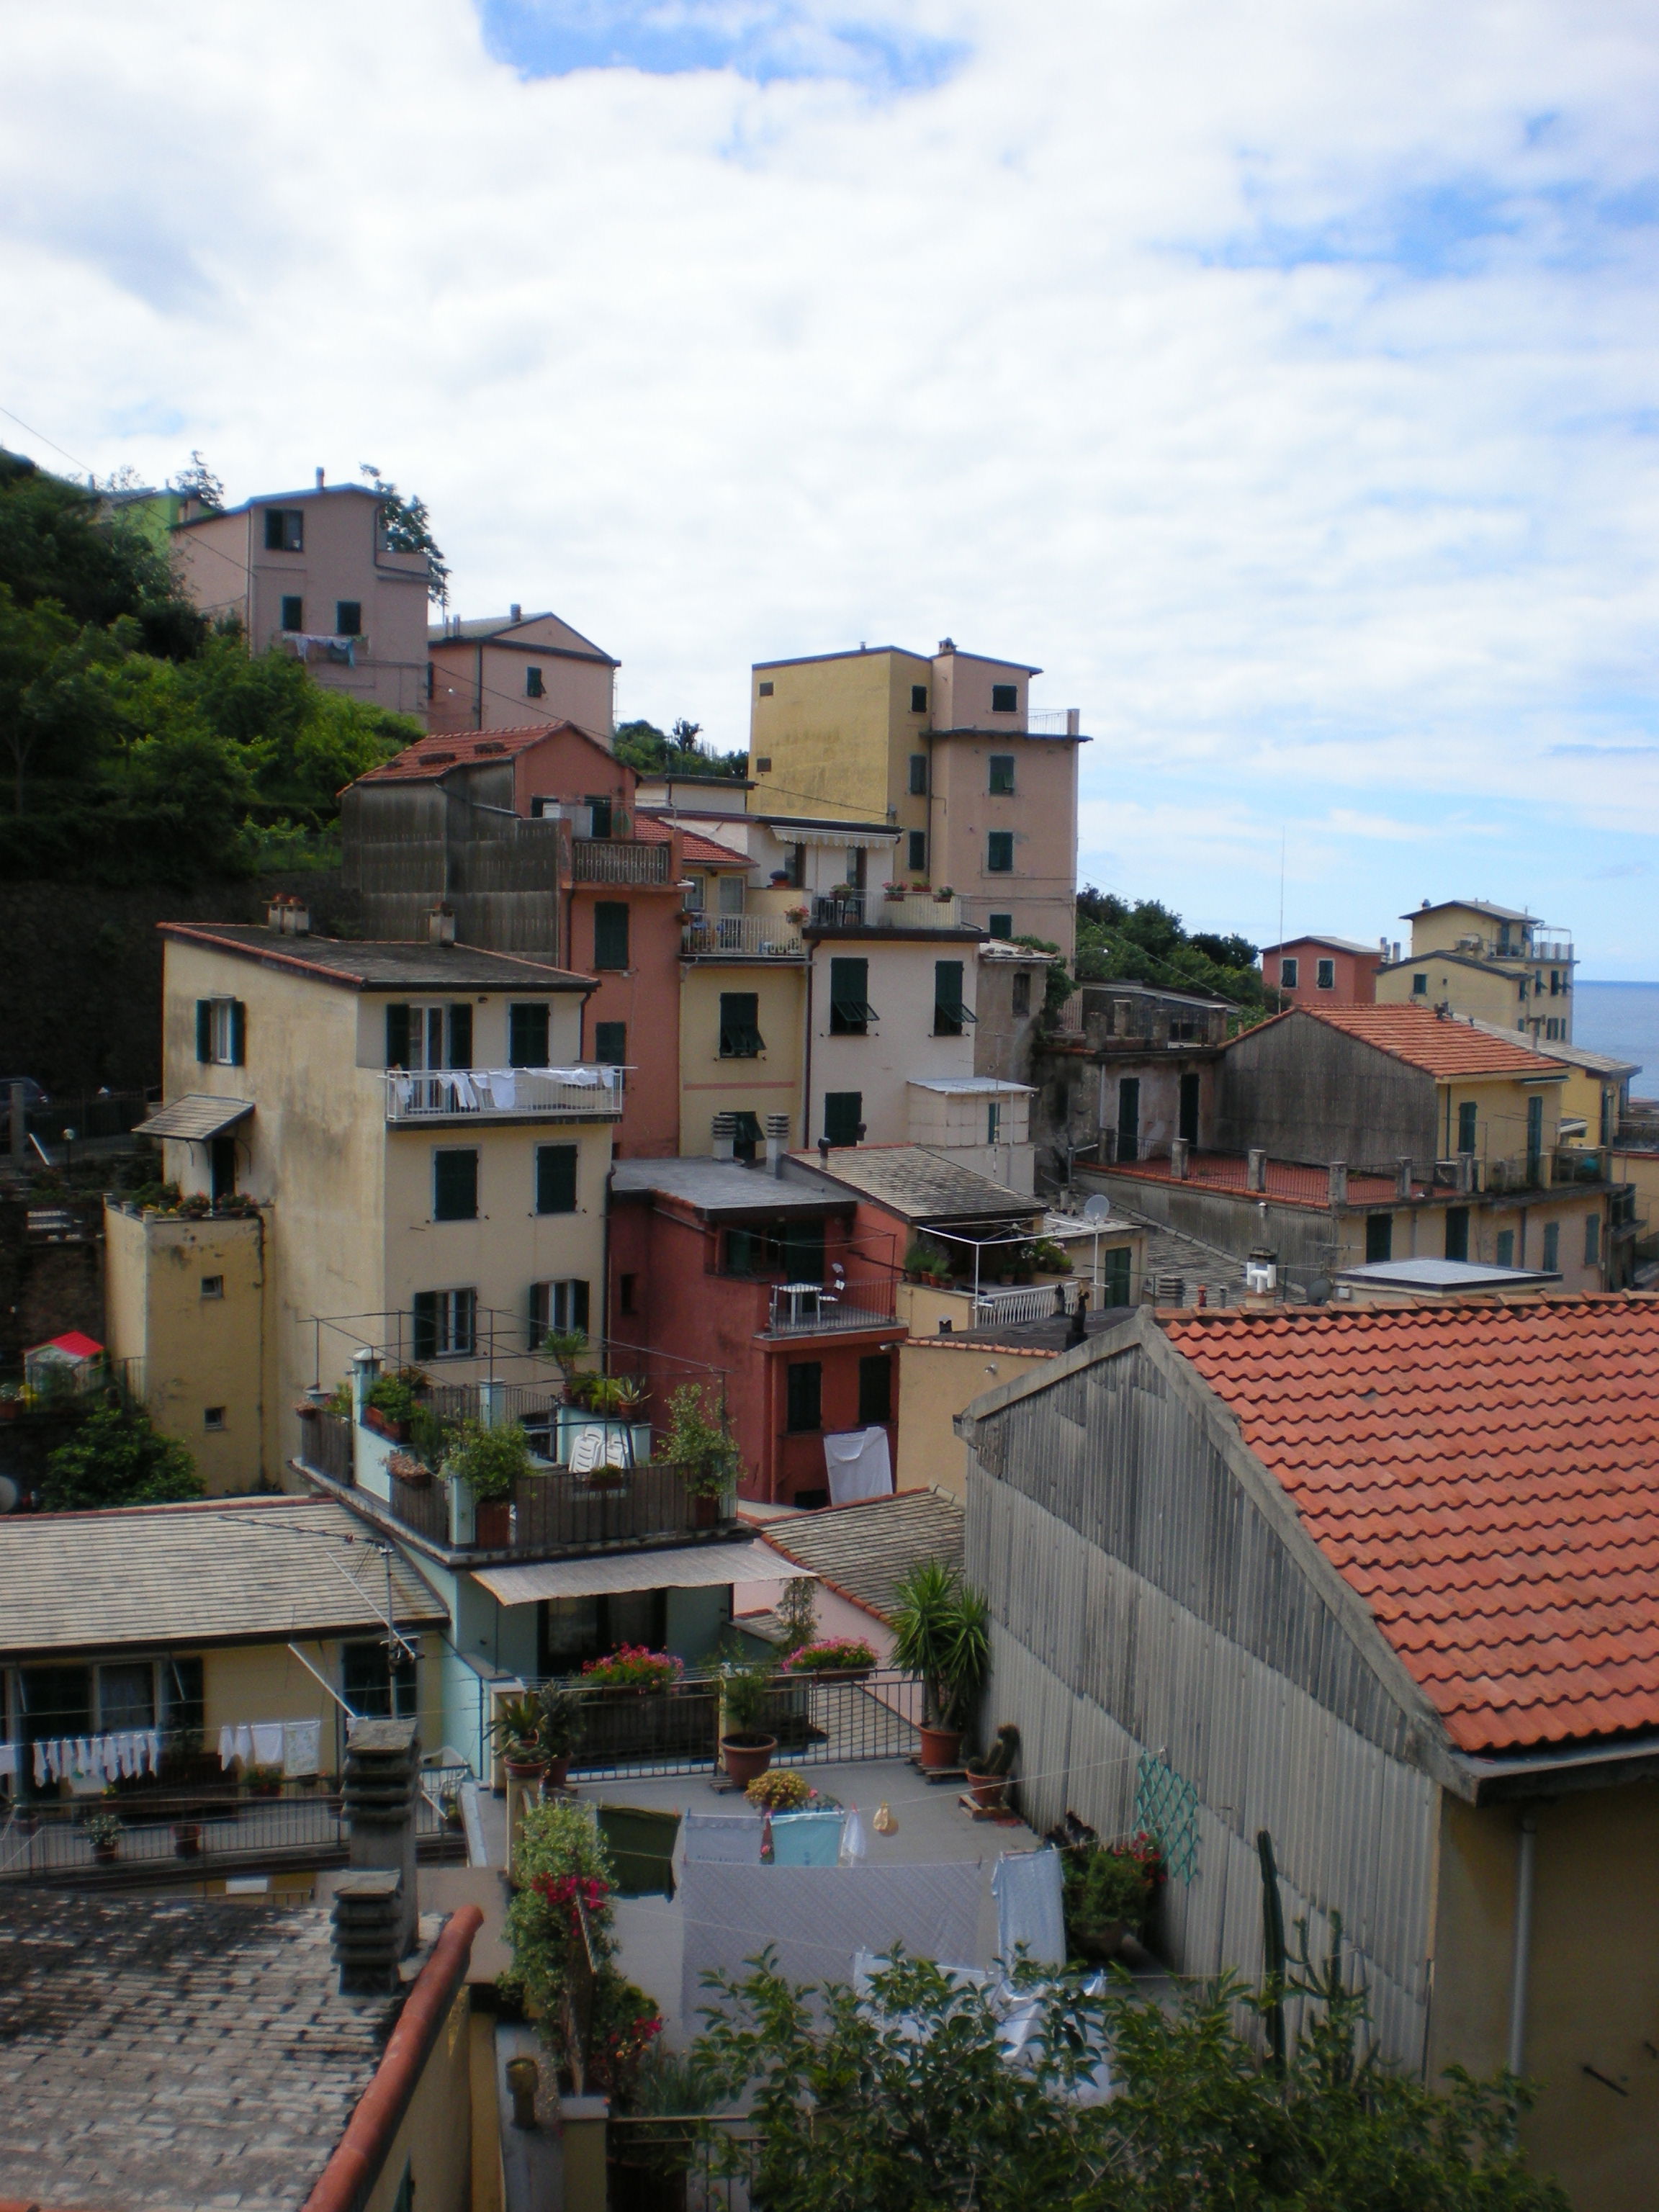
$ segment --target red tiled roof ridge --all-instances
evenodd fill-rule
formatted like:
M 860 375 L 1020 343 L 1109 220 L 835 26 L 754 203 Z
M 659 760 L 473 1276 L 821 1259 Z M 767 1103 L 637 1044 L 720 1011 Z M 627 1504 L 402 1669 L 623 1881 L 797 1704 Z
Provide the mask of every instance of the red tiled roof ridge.
M 542 723 L 504 728 L 471 730 L 451 732 L 428 732 L 354 781 L 358 783 L 400 780 L 419 776 L 480 758 L 514 758 L 562 731 L 568 731 L 603 750 L 610 750 L 600 737 L 562 716 Z
M 1443 1017 L 1425 1007 L 1378 1004 L 1330 1007 L 1299 1006 L 1290 1011 L 1352 1036 L 1393 1057 L 1435 1074 L 1562 1072 L 1565 1066 L 1529 1046 L 1512 1042 L 1455 1017 Z

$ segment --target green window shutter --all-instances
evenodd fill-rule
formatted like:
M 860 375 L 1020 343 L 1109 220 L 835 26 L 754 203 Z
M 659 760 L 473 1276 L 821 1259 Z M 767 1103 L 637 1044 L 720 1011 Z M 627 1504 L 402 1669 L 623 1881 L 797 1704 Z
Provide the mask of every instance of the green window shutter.
M 720 994 L 720 1055 L 723 1057 L 757 1057 L 764 1048 L 764 1041 L 757 1030 L 758 994 L 754 993 L 723 993 Z
M 1478 1102 L 1468 1101 L 1459 1103 L 1457 1118 L 1457 1148 L 1460 1153 L 1477 1151 Z
M 953 1036 L 963 1035 L 964 1024 L 976 1020 L 976 1016 L 966 1006 L 963 995 L 963 963 L 960 961 L 935 962 L 935 982 L 933 1035 Z
M 868 1000 L 868 961 L 861 958 L 832 957 L 830 963 L 830 1028 L 831 1035 L 865 1035 L 876 1015 Z
M 1015 789 L 1015 758 L 1012 756 L 990 756 L 988 790 L 992 795 L 1013 795 Z
M 586 1279 L 574 1279 L 569 1284 L 570 1328 L 586 1333 L 589 1326 L 590 1307 L 590 1287 Z
M 629 967 L 629 908 L 625 902 L 599 901 L 594 906 L 593 958 L 595 968 L 608 970 L 624 970 Z
M 891 1361 L 890 1354 L 876 1354 L 860 1358 L 859 1370 L 859 1425 L 865 1426 L 888 1423 L 891 1419 Z
M 830 1092 L 824 1095 L 823 1135 L 832 1146 L 849 1146 L 857 1145 L 859 1129 L 861 1121 L 861 1092 Z
M 196 1057 L 198 1063 L 208 1064 L 212 1060 L 212 1003 L 210 1000 L 198 1000 L 196 1003 Z
M 814 1431 L 821 1426 L 821 1400 L 822 1367 L 819 1362 L 792 1362 L 787 1368 L 787 1425 L 791 1432 Z
M 473 1009 L 470 1002 L 451 1003 L 447 1010 L 448 1046 L 448 1066 L 453 1069 L 469 1069 L 473 1066 L 472 1044 Z
M 1102 1255 L 1103 1288 L 1103 1305 L 1109 1307 L 1125 1306 L 1132 1303 L 1132 1255 L 1128 1249 L 1115 1249 Z
M 576 1212 L 578 1148 L 573 1145 L 538 1146 L 536 1156 L 536 1210 L 538 1214 L 568 1213 Z
M 608 1021 L 596 1023 L 594 1030 L 594 1055 L 599 1061 L 605 1065 L 621 1066 L 625 1063 L 627 1055 L 627 1025 L 624 1022 Z
M 514 1067 L 538 1068 L 549 1065 L 550 1008 L 544 1003 L 513 1003 L 509 1008 L 509 1065 Z
M 244 1002 L 234 1000 L 231 1003 L 229 1064 L 240 1066 L 245 1063 L 246 1032 L 246 1006 Z
M 988 872 L 1012 872 L 1013 866 L 1013 836 L 1012 832 L 998 830 L 988 833 L 987 867 Z
M 475 1219 L 477 1215 L 477 1185 L 478 1152 L 473 1148 L 442 1148 L 434 1153 L 434 1218 L 441 1221 Z
M 411 1035 L 410 1006 L 405 1004 L 387 1004 L 386 1010 L 386 1066 L 389 1068 L 407 1068 L 410 1063 Z
M 412 1353 L 416 1362 L 436 1357 L 438 1339 L 438 1292 L 424 1291 L 414 1294 L 412 1318 Z

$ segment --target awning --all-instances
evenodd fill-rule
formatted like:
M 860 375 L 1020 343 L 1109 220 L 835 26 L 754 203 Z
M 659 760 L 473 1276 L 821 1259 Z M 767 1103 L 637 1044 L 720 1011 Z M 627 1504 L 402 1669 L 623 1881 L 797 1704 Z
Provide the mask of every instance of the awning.
M 806 1572 L 757 1538 L 728 1543 L 712 1543 L 477 1570 L 472 1578 L 501 1604 L 512 1606 L 547 1599 L 615 1595 L 655 1589 L 704 1587 L 787 1580 Z
M 188 1141 L 206 1141 L 221 1136 L 253 1112 L 253 1103 L 207 1094 L 187 1094 L 136 1126 L 133 1133 Z

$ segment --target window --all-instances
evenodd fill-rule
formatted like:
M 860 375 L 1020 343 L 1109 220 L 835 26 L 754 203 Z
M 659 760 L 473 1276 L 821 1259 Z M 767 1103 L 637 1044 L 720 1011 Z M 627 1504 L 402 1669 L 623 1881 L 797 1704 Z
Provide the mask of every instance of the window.
M 303 598 L 299 595 L 283 595 L 281 601 L 281 629 L 288 633 L 302 633 L 305 628 Z
M 1135 1162 L 1139 1156 L 1139 1112 L 1140 1085 L 1139 1078 L 1120 1079 L 1117 1097 L 1117 1161 Z
M 960 961 L 939 961 L 935 963 L 935 982 L 933 1034 L 939 1036 L 961 1036 L 966 1024 L 976 1022 L 976 1016 L 963 1002 L 963 963 Z
M 225 1294 L 223 1274 L 203 1276 L 200 1279 L 200 1296 L 204 1299 L 222 1299 Z
M 822 1366 L 819 1362 L 789 1362 L 787 1371 L 787 1425 L 789 1431 L 797 1433 L 816 1431 L 821 1427 Z
M 389 1004 L 386 1008 L 386 1066 L 412 1072 L 432 1072 L 446 1067 L 467 1069 L 472 1063 L 472 1006 L 462 1001 L 450 1006 Z
M 266 550 L 302 552 L 304 549 L 304 510 L 273 508 L 264 510 L 264 544 Z
M 705 903 L 707 880 L 702 874 L 688 876 L 681 895 L 684 908 L 690 912 L 702 912 Z
M 1013 933 L 1012 913 L 992 913 L 988 918 L 988 933 L 993 940 L 1011 941 Z
M 914 796 L 926 796 L 928 788 L 927 758 L 925 754 L 913 754 L 908 757 L 908 793 Z
M 544 672 L 539 665 L 531 665 L 526 669 L 526 696 L 534 699 L 542 699 L 544 696 Z
M 1543 1135 L 1543 1098 L 1535 1095 L 1527 1100 L 1526 1141 L 1528 1182 L 1537 1182 L 1540 1170 Z
M 927 862 L 927 838 L 925 831 L 913 830 L 908 833 L 907 865 L 912 874 L 926 875 Z
M 415 1361 L 433 1358 L 472 1356 L 476 1347 L 477 1292 L 473 1288 L 416 1292 L 412 1307 L 412 1350 Z
M 1367 1214 L 1365 1224 L 1365 1260 L 1369 1263 L 1389 1261 L 1392 1255 L 1392 1215 L 1384 1213 Z
M 97 1670 L 98 1725 L 105 1731 L 120 1731 L 153 1727 L 155 1720 L 155 1670 L 149 1661 L 100 1666 Z
M 624 1271 L 619 1277 L 619 1310 L 623 1315 L 632 1316 L 637 1314 L 637 1273 Z
M 1597 1266 L 1600 1262 L 1600 1216 L 1595 1212 L 1585 1216 L 1584 1227 L 1584 1262 L 1586 1266 Z
M 989 757 L 988 792 L 992 795 L 1015 795 L 1015 760 L 1013 756 L 994 755 Z
M 1550 995 L 1559 995 L 1561 989 L 1561 980 L 1559 969 L 1551 969 L 1550 974 Z
M 1497 1265 L 1501 1267 L 1512 1267 L 1515 1263 L 1515 1232 L 1511 1230 L 1499 1231 L 1496 1238 Z
M 1023 969 L 1014 975 L 1012 984 L 1012 1012 L 1016 1018 L 1028 1017 L 1030 1010 L 1031 981 L 1030 972 Z
M 1469 1228 L 1470 1214 L 1468 1207 L 1448 1208 L 1445 1219 L 1445 1256 L 1449 1261 L 1467 1261 L 1468 1257 Z
M 477 1218 L 478 1152 L 474 1148 L 437 1148 L 433 1154 L 433 1217 L 435 1221 L 470 1220 Z
M 224 1136 L 213 1139 L 210 1147 L 210 1172 L 211 1197 L 216 1203 L 234 1195 L 236 1189 L 236 1145 L 234 1138 Z
M 354 638 L 361 637 L 362 634 L 362 605 L 359 601 L 343 600 L 336 603 L 336 617 L 335 631 L 337 635 Z
M 214 998 L 196 1001 L 197 1058 L 200 1063 L 238 1066 L 244 1063 L 246 1042 L 246 1010 L 244 1003 L 229 998 Z
M 168 1657 L 158 1662 L 162 1727 L 174 1730 L 201 1729 L 204 1724 L 205 1710 L 204 1661 L 198 1656 Z
M 832 1146 L 852 1146 L 858 1143 L 862 1121 L 861 1092 L 826 1092 L 823 1102 L 823 1136 Z
M 1428 976 L 1425 974 L 1416 974 L 1412 980 L 1412 988 L 1413 996 L 1426 996 L 1428 993 Z
M 1018 686 L 1012 684 L 993 684 L 991 697 L 991 711 L 997 714 L 1013 714 L 1018 709 Z
M 910 689 L 910 711 L 914 714 L 922 714 L 927 712 L 928 697 L 927 688 L 925 684 L 913 684 Z
M 1335 965 L 1334 958 L 1320 958 L 1316 963 L 1316 988 L 1324 990 L 1334 989 L 1335 985 Z
M 1288 957 L 1280 959 L 1280 988 L 1286 989 L 1294 989 L 1298 987 L 1299 973 L 1299 960 L 1294 957 Z
M 585 795 L 582 804 L 589 810 L 589 835 L 595 841 L 609 840 L 613 835 L 612 801 L 608 795 Z
M 386 1718 L 415 1717 L 416 1711 L 416 1662 L 387 1640 L 377 1639 L 343 1644 L 341 1650 L 341 1693 L 346 1705 L 358 1716 Z
M 204 1407 L 204 1429 L 210 1432 L 224 1432 L 227 1428 L 227 1409 L 222 1406 Z
M 1546 1271 L 1557 1272 L 1559 1267 L 1559 1222 L 1552 1220 L 1544 1225 L 1542 1245 L 1542 1267 Z
M 774 680 L 767 679 L 760 682 L 757 688 L 759 697 L 772 697 L 775 692 Z
M 1000 1141 L 1000 1102 L 993 1100 L 987 1103 L 986 1143 L 993 1146 Z
M 825 1272 L 823 1226 L 820 1221 L 791 1224 L 775 1231 L 756 1229 L 735 1229 L 726 1232 L 723 1271 L 730 1275 L 750 1279 L 780 1278 L 793 1283 L 823 1282 Z
M 864 1036 L 878 1016 L 868 1001 L 868 962 L 865 958 L 832 957 L 830 963 L 830 1035 Z
M 1107 1307 L 1127 1306 L 1132 1302 L 1132 1254 L 1127 1247 L 1106 1250 L 1100 1257 L 1103 1279 L 1101 1304 Z
M 988 872 L 1012 872 L 1013 866 L 1013 835 L 1011 831 L 1000 830 L 988 833 L 987 848 L 987 869 Z
M 536 1211 L 538 1215 L 569 1213 L 577 1211 L 577 1176 L 578 1147 L 573 1144 L 540 1145 L 536 1149 Z
M 529 1346 L 533 1352 L 550 1333 L 578 1331 L 585 1334 L 589 1328 L 590 1302 L 589 1284 L 583 1279 L 569 1279 L 532 1284 L 529 1289 Z
M 740 873 L 725 873 L 717 878 L 717 910 L 720 915 L 728 916 L 740 915 L 744 912 L 745 879 Z
M 721 993 L 720 998 L 720 1057 L 757 1058 L 765 1048 L 764 1041 L 757 1027 L 758 994 L 754 993 Z
M 596 1022 L 594 1031 L 594 1051 L 597 1060 L 602 1063 L 613 1066 L 623 1066 L 627 1056 L 627 1024 L 618 1021 Z
M 594 906 L 593 958 L 595 968 L 603 970 L 626 970 L 629 965 L 629 908 L 625 902 L 600 901 Z
M 1457 1111 L 1457 1150 L 1459 1153 L 1474 1153 L 1478 1148 L 1478 1101 L 1465 1101 L 1459 1104 Z
M 1566 1024 L 1564 1018 L 1547 1018 L 1545 1027 L 1547 1041 L 1565 1042 Z
M 769 756 L 757 756 L 753 762 L 754 773 L 757 775 L 770 775 L 772 769 L 772 758 Z
M 550 1007 L 544 1002 L 510 1003 L 508 1010 L 508 1063 L 514 1068 L 545 1068 L 550 1063 Z
M 891 1418 L 891 1358 L 887 1353 L 861 1357 L 859 1364 L 859 1396 L 858 1423 L 863 1426 L 888 1423 Z

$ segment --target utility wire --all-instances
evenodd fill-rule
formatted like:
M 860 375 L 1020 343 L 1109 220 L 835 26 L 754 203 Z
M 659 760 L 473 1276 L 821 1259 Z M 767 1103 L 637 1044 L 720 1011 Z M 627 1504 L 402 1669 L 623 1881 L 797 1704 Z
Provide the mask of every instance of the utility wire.
M 4 407 L 0 407 L 0 414 L 22 428 L 31 436 L 38 439 L 91 477 L 95 477 L 95 473 L 87 463 L 74 455 Z

